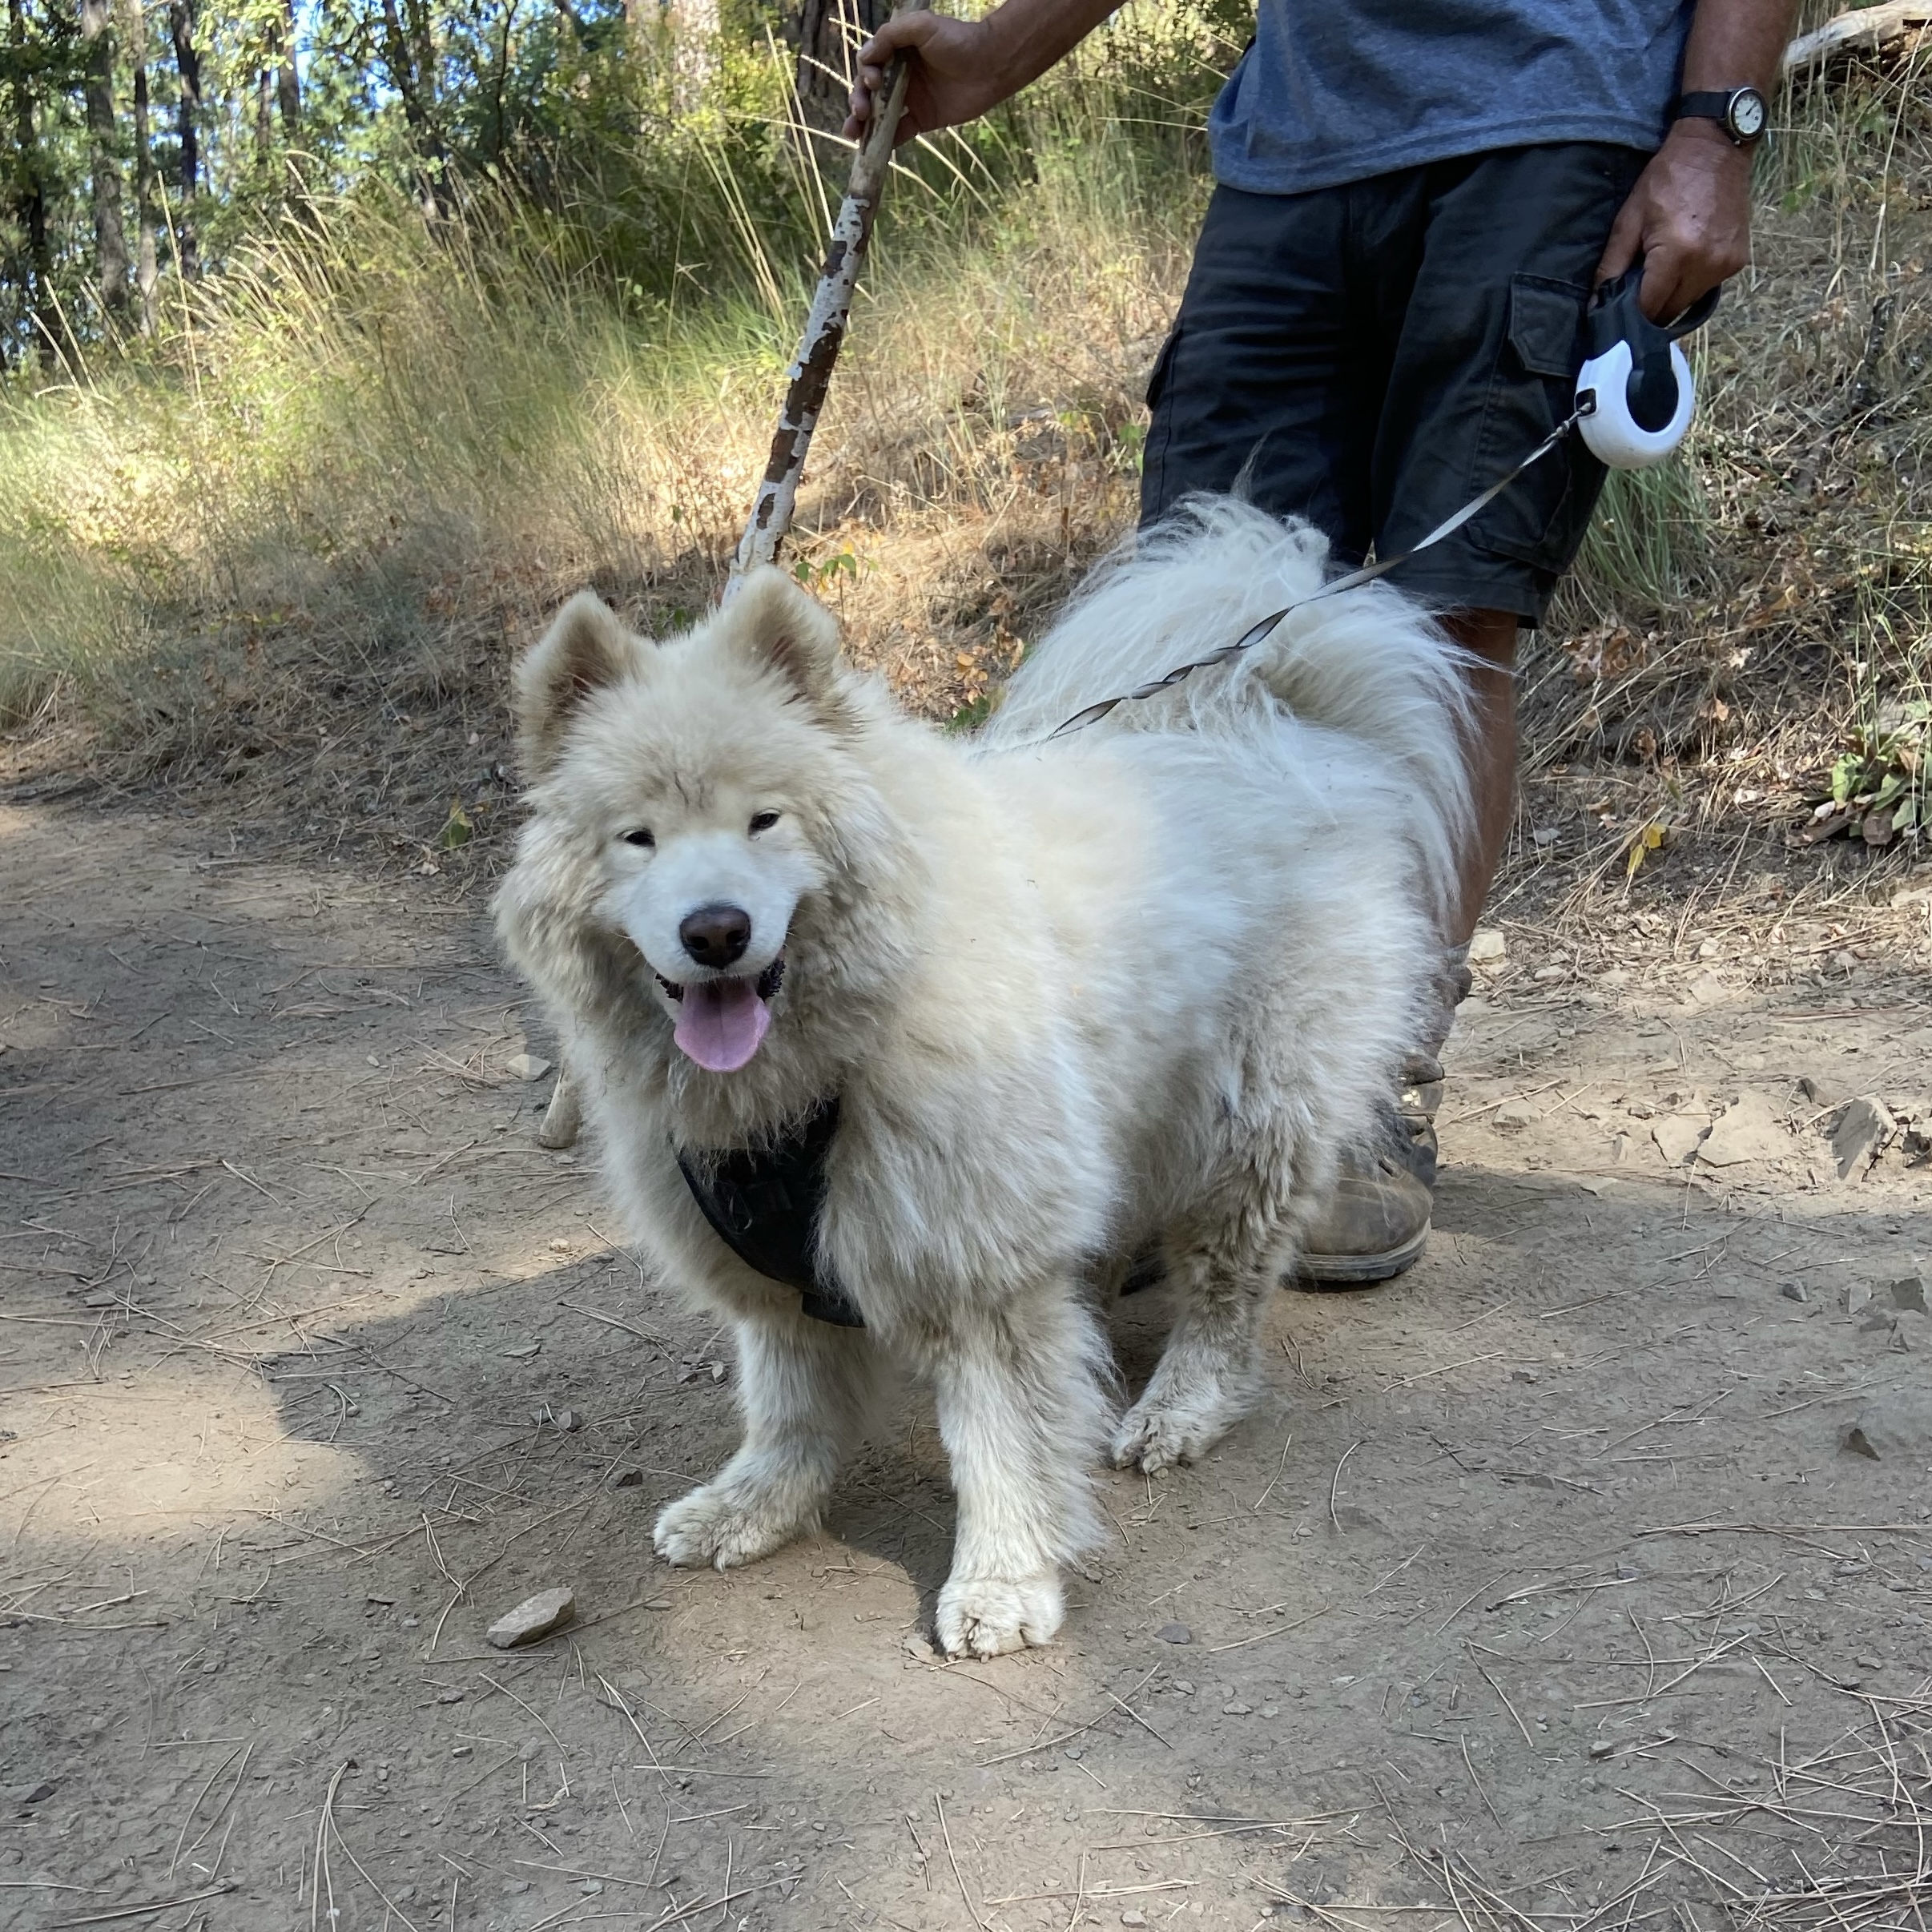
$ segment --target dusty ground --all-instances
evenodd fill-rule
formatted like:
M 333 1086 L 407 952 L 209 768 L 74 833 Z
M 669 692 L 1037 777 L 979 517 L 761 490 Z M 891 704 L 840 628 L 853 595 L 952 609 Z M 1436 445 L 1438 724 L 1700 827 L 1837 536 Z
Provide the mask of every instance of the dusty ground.
M 1932 1262 L 1926 1173 L 1903 1142 L 1841 1181 L 1826 1137 L 1843 1095 L 1890 1095 L 1926 1128 L 1926 910 L 1762 912 L 1701 932 L 1694 893 L 1578 948 L 1502 915 L 1510 946 L 1454 1042 L 1438 1238 L 1411 1276 L 1363 1295 L 1281 1294 L 1270 1318 L 1269 1396 L 1215 1457 L 1169 1479 L 1102 1479 L 1117 1540 L 1081 1587 L 1061 1645 L 990 1665 L 940 1665 L 924 1644 L 952 1515 L 930 1417 L 916 1410 L 849 1475 L 824 1535 L 734 1576 L 667 1572 L 650 1553 L 652 1512 L 724 1457 L 735 1431 L 729 1358 L 626 1258 L 582 1161 L 537 1150 L 519 994 L 493 961 L 478 892 L 251 849 L 149 815 L 14 803 L 0 818 L 0 1924 L 367 1927 L 1123 1926 L 1585 1928 L 1919 1926 L 1932 1783 L 1932 1339 L 1910 1281 Z M 529 1592 L 567 1582 L 579 1623 L 529 1653 L 489 1651 L 484 1626 Z M 1163 1311 L 1143 1299 L 1115 1325 L 1129 1380 L 1148 1370 Z

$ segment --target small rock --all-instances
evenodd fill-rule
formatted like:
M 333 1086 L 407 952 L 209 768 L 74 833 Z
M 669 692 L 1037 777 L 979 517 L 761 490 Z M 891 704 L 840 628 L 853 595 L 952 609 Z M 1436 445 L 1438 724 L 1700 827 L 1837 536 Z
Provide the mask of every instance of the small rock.
M 1120 1922 L 1124 1926 L 1144 1927 L 1149 1923 L 1145 1913 L 1140 1910 L 1130 1908 L 1121 1912 L 1120 1915 Z
M 1708 1129 L 1704 1122 L 1690 1117 L 1673 1114 L 1657 1120 L 1652 1127 L 1651 1137 L 1668 1165 L 1673 1167 L 1682 1165 L 1696 1152 Z
M 903 1640 L 902 1647 L 908 1656 L 920 1662 L 931 1662 L 936 1657 L 936 1652 L 932 1644 L 923 1633 L 915 1632 L 908 1635 Z
M 1237 1716 L 1246 1716 L 1252 1713 L 1252 1707 L 1244 1701 L 1236 1699 L 1230 1701 L 1222 1706 L 1222 1714 Z
M 1894 1305 L 1899 1309 L 1923 1314 L 1932 1311 L 1928 1310 L 1928 1285 L 1926 1277 L 1922 1274 L 1896 1279 L 1890 1284 L 1889 1291 Z
M 466 1695 L 463 1688 L 450 1688 L 439 1692 L 437 1701 L 441 1705 L 453 1705 L 464 1701 Z
M 1194 1640 L 1190 1627 L 1177 1622 L 1170 1622 L 1162 1626 L 1156 1634 L 1159 1640 L 1172 1644 L 1182 1645 L 1190 1644 Z
M 612 1488 L 626 1488 L 641 1486 L 644 1479 L 644 1473 L 641 1469 L 623 1469 L 615 1473 L 610 1481 Z
M 1854 1664 L 1862 1669 L 1875 1671 L 1883 1668 L 1882 1660 L 1867 1654 L 1854 1657 Z
M 550 1072 L 553 1063 L 525 1051 L 513 1057 L 505 1063 L 505 1070 L 512 1078 L 525 1082 L 533 1082 L 541 1079 Z
M 1867 1094 L 1852 1100 L 1833 1137 L 1831 1145 L 1839 1179 L 1844 1180 L 1862 1170 L 1892 1132 L 1895 1124 L 1892 1116 L 1877 1097 Z
M 492 1646 L 501 1649 L 513 1648 L 538 1640 L 571 1621 L 575 1615 L 575 1600 L 573 1591 L 564 1587 L 540 1592 L 528 1598 L 501 1617 L 487 1629 L 486 1636 Z
M 1471 965 L 1491 965 L 1501 964 L 1507 956 L 1507 944 L 1504 934 L 1497 928 L 1479 928 L 1471 935 L 1466 956 Z
M 1613 1740 L 1597 1740 L 1592 1741 L 1589 1747 L 1589 1756 L 1593 1760 L 1605 1760 L 1613 1755 L 1616 1747 Z
M 1845 1089 L 1837 1082 L 1821 1075 L 1808 1074 L 1800 1077 L 1799 1085 L 1805 1095 L 1816 1107 L 1828 1109 L 1841 1106 L 1849 1097 Z
M 582 1427 L 582 1419 L 574 1409 L 567 1407 L 555 1413 L 553 1419 L 556 1427 L 561 1431 L 567 1433 L 574 1432 Z
M 472 1755 L 473 1751 L 473 1745 L 466 1743 L 455 1745 L 451 1747 L 450 1755 L 453 1759 L 466 1758 Z
M 1932 1318 L 1912 1311 L 1901 1311 L 1893 1322 L 1890 1348 L 1901 1352 L 1926 1352 L 1932 1342 Z
M 1784 1298 L 1800 1304 L 1807 1304 L 1810 1298 L 1809 1291 L 1802 1282 L 1789 1282 L 1781 1285 L 1780 1292 Z
M 1498 1131 L 1507 1133 L 1520 1132 L 1532 1125 L 1540 1117 L 1537 1111 L 1520 1101 L 1507 1101 L 1495 1109 L 1492 1116 L 1492 1124 Z
M 1845 1295 L 1845 1312 L 1849 1317 L 1857 1317 L 1870 1307 L 1874 1298 L 1873 1286 L 1867 1283 L 1854 1283 L 1847 1287 Z
M 1760 1160 L 1777 1160 L 1792 1150 L 1791 1139 L 1777 1110 L 1765 1094 L 1746 1089 L 1713 1126 L 1697 1151 L 1701 1161 L 1715 1166 L 1729 1166 Z

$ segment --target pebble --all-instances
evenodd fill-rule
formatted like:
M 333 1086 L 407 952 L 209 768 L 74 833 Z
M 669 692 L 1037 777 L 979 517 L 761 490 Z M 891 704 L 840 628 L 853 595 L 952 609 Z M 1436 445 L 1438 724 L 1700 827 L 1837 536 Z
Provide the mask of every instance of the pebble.
M 498 1618 L 485 1632 L 491 1646 L 501 1649 L 513 1648 L 538 1640 L 574 1620 L 576 1608 L 574 1592 L 566 1587 L 535 1593 Z
M 1788 1282 L 1781 1285 L 1780 1292 L 1784 1298 L 1801 1305 L 1808 1303 L 1810 1298 L 1806 1286 L 1802 1282 Z
M 1876 1096 L 1866 1094 L 1851 1101 L 1832 1139 L 1831 1145 L 1838 1178 L 1847 1179 L 1866 1165 L 1892 1132 L 1895 1124 L 1890 1113 Z
M 1681 1165 L 1695 1153 L 1707 1129 L 1704 1121 L 1687 1116 L 1674 1115 L 1656 1120 L 1651 1130 L 1651 1137 L 1669 1165 L 1675 1167 Z
M 1229 1701 L 1222 1706 L 1222 1714 L 1237 1716 L 1246 1716 L 1252 1713 L 1252 1706 L 1238 1699 Z
M 631 1468 L 617 1471 L 611 1479 L 610 1486 L 614 1488 L 625 1488 L 641 1486 L 644 1479 L 644 1472 L 639 1469 Z
M 1479 928 L 1472 934 L 1467 952 L 1467 961 L 1472 965 L 1501 964 L 1507 956 L 1507 941 L 1503 933 L 1497 928 Z
M 1156 1634 L 1160 1640 L 1172 1644 L 1182 1645 L 1189 1644 L 1193 1641 L 1193 1633 L 1189 1627 L 1177 1622 L 1170 1622 L 1162 1626 Z
M 1932 1311 L 1928 1307 L 1928 1283 L 1926 1275 L 1918 1274 L 1894 1280 L 1890 1285 L 1889 1291 L 1894 1306 L 1901 1310 L 1923 1314 Z
M 524 1082 L 532 1082 L 541 1079 L 551 1071 L 553 1062 L 525 1052 L 512 1057 L 506 1063 L 506 1071 L 511 1077 Z
M 1791 1138 L 1777 1110 L 1762 1093 L 1746 1089 L 1722 1116 L 1697 1149 L 1699 1161 L 1713 1166 L 1729 1166 L 1760 1160 L 1777 1160 L 1792 1150 Z
M 1120 1922 L 1125 1926 L 1144 1927 L 1149 1923 L 1144 1911 L 1131 1908 L 1122 1911 L 1120 1916 Z
M 1869 1283 L 1857 1283 L 1849 1286 L 1845 1291 L 1845 1305 L 1847 1315 L 1855 1317 L 1864 1312 L 1870 1305 L 1873 1299 L 1873 1290 Z
M 453 1705 L 464 1701 L 466 1693 L 461 1688 L 442 1690 L 437 1696 L 437 1701 L 442 1705 Z

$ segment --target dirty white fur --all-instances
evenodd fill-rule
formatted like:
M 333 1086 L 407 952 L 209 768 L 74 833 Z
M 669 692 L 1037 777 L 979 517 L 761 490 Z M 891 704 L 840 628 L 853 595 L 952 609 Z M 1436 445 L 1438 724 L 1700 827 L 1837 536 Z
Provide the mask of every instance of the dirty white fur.
M 671 1562 L 728 1566 L 762 1556 L 818 1522 L 839 1464 L 900 1372 L 930 1382 L 959 1499 L 956 1544 L 937 1620 L 946 1650 L 987 1655 L 1051 1639 L 1063 1618 L 1061 1568 L 1100 1537 L 1089 1472 L 1104 1451 L 1151 1471 L 1200 1455 L 1239 1418 L 1255 1391 L 1259 1318 L 1349 1141 L 1365 1133 L 1411 1038 L 1440 952 L 1432 921 L 1467 814 L 1458 739 L 1467 717 L 1456 654 L 1419 612 L 1391 591 L 1352 594 L 1293 618 L 1252 658 L 1051 744 L 1040 742 L 1063 717 L 1214 647 L 1322 581 L 1321 540 L 1234 501 L 1211 500 L 1105 567 L 1014 679 L 1002 710 L 976 741 L 950 740 L 897 713 L 883 688 L 839 658 L 832 620 L 779 572 L 759 573 L 720 615 L 663 645 L 631 638 L 594 598 L 576 599 L 519 670 L 517 705 L 533 811 L 497 905 L 501 936 L 568 1038 L 611 1187 L 662 1277 L 736 1323 L 745 1443 L 718 1476 L 662 1513 L 656 1543 Z M 736 855 L 753 815 L 778 812 L 791 907 L 769 1034 L 739 1072 L 705 1073 L 674 1047 L 670 1004 L 625 928 L 638 871 L 626 830 L 661 825 Z M 795 1294 L 747 1269 L 712 1234 L 689 1195 L 670 1150 L 755 1145 L 835 1091 L 843 1101 L 820 1232 L 823 1255 L 865 1315 L 863 1332 L 805 1319 Z M 1161 1250 L 1179 1312 L 1165 1354 L 1140 1400 L 1117 1419 L 1098 1293 L 1150 1243 Z

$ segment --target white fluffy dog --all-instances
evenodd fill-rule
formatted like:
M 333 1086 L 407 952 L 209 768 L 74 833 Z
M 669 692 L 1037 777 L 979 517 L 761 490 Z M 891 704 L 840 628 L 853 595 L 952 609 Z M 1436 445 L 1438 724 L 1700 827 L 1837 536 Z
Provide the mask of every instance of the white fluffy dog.
M 1225 643 L 1323 581 L 1322 540 L 1230 499 L 1202 501 L 1104 565 L 1014 678 L 994 719 L 975 739 L 951 739 L 900 713 L 881 685 L 841 661 L 835 621 L 778 570 L 759 571 L 718 615 L 662 644 L 635 637 L 588 593 L 574 599 L 518 669 L 516 696 L 533 812 L 496 907 L 501 936 L 568 1040 L 611 1188 L 661 1277 L 735 1322 L 746 1437 L 720 1474 L 662 1513 L 655 1545 L 674 1564 L 748 1563 L 815 1525 L 878 1393 L 905 1368 L 930 1382 L 959 1499 L 956 1550 L 936 1619 L 945 1651 L 988 1656 L 1052 1639 L 1064 1617 L 1060 1568 L 1098 1536 L 1089 1472 L 1102 1452 L 1151 1472 L 1200 1455 L 1244 1413 L 1259 1377 L 1258 1324 L 1346 1143 L 1366 1134 L 1421 1020 L 1439 955 L 1439 903 L 1468 812 L 1458 736 L 1467 722 L 1459 656 L 1416 607 L 1380 586 L 1310 606 L 1246 658 L 1047 743 L 1064 718 Z M 694 1189 L 731 1153 L 781 1148 L 835 1096 L 837 1125 L 818 1171 L 813 1270 L 863 1314 L 863 1328 L 811 1318 L 798 1288 L 754 1270 L 715 1232 Z M 1131 1258 L 1157 1249 L 1177 1306 L 1171 1338 L 1145 1391 L 1119 1417 L 1098 1309 Z

